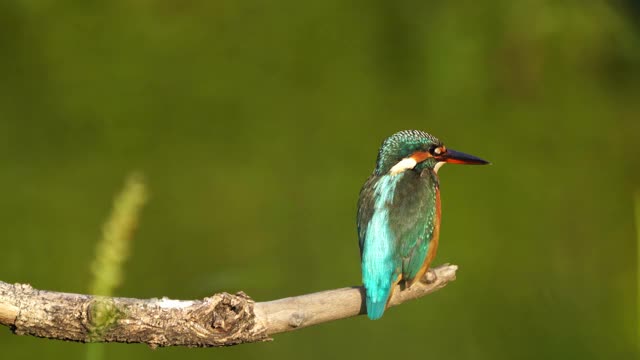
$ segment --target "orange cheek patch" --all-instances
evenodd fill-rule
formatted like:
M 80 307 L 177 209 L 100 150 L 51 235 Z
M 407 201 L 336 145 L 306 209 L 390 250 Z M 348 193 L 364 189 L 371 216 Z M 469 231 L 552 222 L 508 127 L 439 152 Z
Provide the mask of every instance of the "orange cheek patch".
M 410 157 L 416 161 L 418 163 L 419 163 L 429 158 L 433 157 L 429 152 L 425 152 L 417 151 L 418 152 L 414 152 Z

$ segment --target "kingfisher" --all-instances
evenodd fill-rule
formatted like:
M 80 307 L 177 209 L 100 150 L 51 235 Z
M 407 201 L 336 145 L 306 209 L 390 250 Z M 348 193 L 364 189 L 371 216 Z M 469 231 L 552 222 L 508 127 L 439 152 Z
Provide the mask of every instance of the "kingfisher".
M 447 148 L 439 139 L 425 132 L 417 130 L 405 130 L 396 133 L 384 140 L 379 150 L 375 169 L 361 189 L 358 203 L 357 222 L 363 283 L 366 291 L 366 308 L 368 317 L 373 320 L 381 318 L 391 297 L 396 284 L 400 284 L 407 288 L 422 278 L 426 272 L 437 251 L 440 230 L 441 210 L 438 170 L 446 163 L 482 165 L 490 163 L 483 159 Z

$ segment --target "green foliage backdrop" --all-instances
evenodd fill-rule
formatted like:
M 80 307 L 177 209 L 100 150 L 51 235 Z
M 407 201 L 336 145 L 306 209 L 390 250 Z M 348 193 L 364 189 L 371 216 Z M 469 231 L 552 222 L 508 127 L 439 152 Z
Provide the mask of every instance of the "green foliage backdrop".
M 145 174 L 150 193 L 117 296 L 197 298 L 219 291 L 244 291 L 259 301 L 356 284 L 360 281 L 355 219 L 357 192 L 372 169 L 381 139 L 400 129 L 415 128 L 434 133 L 451 147 L 492 160 L 492 167 L 446 166 L 441 172 L 443 209 L 441 244 L 437 261 L 460 264 L 459 279 L 441 292 L 389 311 L 380 322 L 356 318 L 278 336 L 275 342 L 220 349 L 149 349 L 140 345 L 106 345 L 105 358 L 131 359 L 172 358 L 287 359 L 310 358 L 547 359 L 635 359 L 638 353 L 636 247 L 633 220 L 633 193 L 640 185 L 640 34 L 624 6 L 602 1 L 507 1 L 466 2 L 374 1 L 123 1 L 88 2 L 43 0 L 0 3 L 0 239 L 1 243 L 0 281 L 32 283 L 37 288 L 86 293 L 92 278 L 90 268 L 103 223 L 125 176 L 135 169 Z M 86 345 L 20 337 L 0 328 L 0 347 L 3 357 L 84 358 Z

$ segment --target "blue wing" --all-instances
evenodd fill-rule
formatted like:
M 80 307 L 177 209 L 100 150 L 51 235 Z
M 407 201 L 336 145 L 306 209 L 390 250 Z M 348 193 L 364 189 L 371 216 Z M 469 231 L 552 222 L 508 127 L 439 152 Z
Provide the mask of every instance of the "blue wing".
M 366 293 L 367 315 L 372 319 L 378 319 L 383 315 L 391 289 L 402 268 L 402 262 L 397 253 L 397 245 L 389 220 L 391 210 L 390 206 L 393 201 L 396 185 L 404 174 L 394 176 L 384 175 L 380 177 L 372 176 L 365 184 L 361 192 L 358 207 L 358 225 L 362 267 L 362 275 Z
M 396 192 L 394 204 L 389 216 L 393 231 L 399 245 L 398 255 L 402 260 L 402 278 L 406 281 L 411 281 L 418 276 L 421 276 L 421 271 L 433 240 L 434 230 L 439 223 L 439 219 L 437 215 L 436 201 L 438 189 L 438 182 L 434 172 L 427 170 L 419 174 L 415 172 L 408 172 Z

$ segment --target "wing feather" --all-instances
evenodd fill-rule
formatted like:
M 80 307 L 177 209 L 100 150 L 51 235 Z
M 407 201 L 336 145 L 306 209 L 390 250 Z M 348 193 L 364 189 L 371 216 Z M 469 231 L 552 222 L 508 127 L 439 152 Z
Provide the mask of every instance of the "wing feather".
M 437 223 L 439 220 L 436 209 L 436 199 L 438 188 L 437 178 L 428 169 L 421 173 L 411 172 L 413 176 L 405 178 L 403 183 L 398 187 L 392 212 L 390 214 L 390 222 L 398 244 L 398 252 L 402 259 L 402 276 L 405 281 L 412 281 L 419 273 L 427 256 Z

